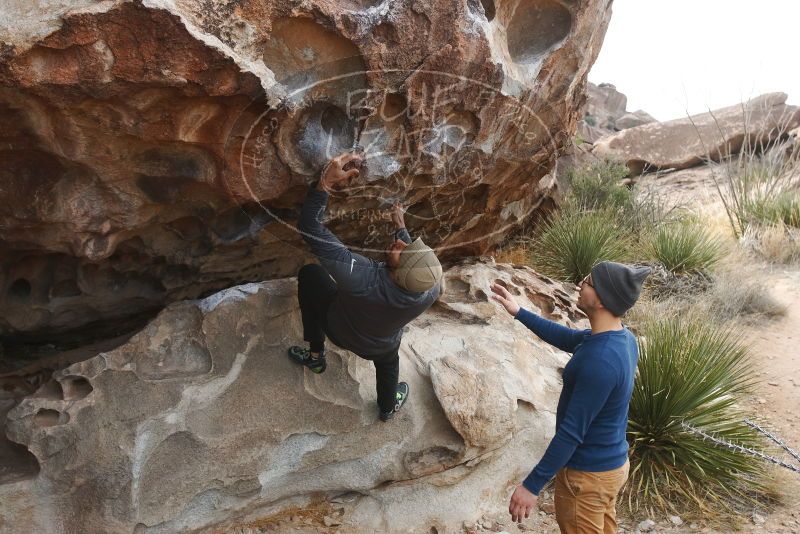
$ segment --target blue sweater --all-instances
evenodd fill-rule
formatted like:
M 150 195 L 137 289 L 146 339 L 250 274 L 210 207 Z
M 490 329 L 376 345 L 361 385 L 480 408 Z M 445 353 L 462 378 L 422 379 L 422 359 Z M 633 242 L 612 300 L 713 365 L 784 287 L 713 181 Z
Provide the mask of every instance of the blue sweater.
M 541 460 L 522 484 L 534 494 L 538 494 L 544 485 L 564 466 L 583 471 L 597 472 L 615 469 L 624 465 L 627 459 L 628 447 L 626 436 L 629 403 L 632 393 L 638 358 L 638 350 L 635 337 L 627 328 L 617 331 L 608 331 L 592 335 L 590 330 L 573 330 L 543 318 L 522 308 L 515 317 L 545 342 L 573 355 L 563 371 L 563 388 L 558 402 L 555 435 Z

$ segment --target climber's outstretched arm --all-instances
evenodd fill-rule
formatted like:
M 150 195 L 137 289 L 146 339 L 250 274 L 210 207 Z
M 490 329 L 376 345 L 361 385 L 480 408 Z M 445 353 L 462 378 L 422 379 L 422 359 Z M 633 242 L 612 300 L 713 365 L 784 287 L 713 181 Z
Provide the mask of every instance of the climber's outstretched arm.
M 304 239 L 320 263 L 337 283 L 339 290 L 348 291 L 371 286 L 370 281 L 364 278 L 374 276 L 375 269 L 373 260 L 352 252 L 322 223 L 328 200 L 328 191 L 335 186 L 359 175 L 358 168 L 344 170 L 344 166 L 350 161 L 360 161 L 360 156 L 348 153 L 334 158 L 326 167 L 317 186 L 311 189 L 302 207 L 298 227 Z

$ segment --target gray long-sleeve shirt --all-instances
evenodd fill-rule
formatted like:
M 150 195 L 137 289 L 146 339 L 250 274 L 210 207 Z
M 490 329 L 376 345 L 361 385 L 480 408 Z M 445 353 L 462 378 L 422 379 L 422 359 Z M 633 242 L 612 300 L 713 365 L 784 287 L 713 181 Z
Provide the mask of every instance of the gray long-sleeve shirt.
M 330 337 L 341 347 L 363 356 L 375 356 L 389 351 L 399 346 L 404 326 L 428 309 L 438 297 L 441 291 L 441 283 L 422 293 L 410 292 L 402 288 L 391 279 L 385 262 L 379 262 L 355 253 L 346 248 L 336 236 L 321 223 L 328 200 L 328 194 L 315 188 L 311 188 L 301 210 L 298 228 L 317 259 L 337 284 L 337 294 L 328 311 L 327 322 Z M 407 230 L 401 230 L 397 235 L 406 242 L 411 241 Z

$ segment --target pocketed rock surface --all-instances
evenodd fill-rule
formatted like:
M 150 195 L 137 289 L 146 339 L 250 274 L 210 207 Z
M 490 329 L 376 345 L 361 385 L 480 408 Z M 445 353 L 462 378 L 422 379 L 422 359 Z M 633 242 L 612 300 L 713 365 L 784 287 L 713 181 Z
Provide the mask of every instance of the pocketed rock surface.
M 561 385 L 560 370 L 569 357 L 540 341 L 488 297 L 491 282 L 503 283 L 528 308 L 569 326 L 586 324 L 567 288 L 526 268 L 487 263 L 457 265 L 448 271 L 445 296 L 408 327 L 401 348 L 401 379 L 410 383 L 411 399 L 390 423 L 379 422 L 372 363 L 329 345 L 327 371 L 319 376 L 290 361 L 285 350 L 302 339 L 294 278 L 233 287 L 202 300 L 173 303 L 124 345 L 59 370 L 35 393 L 21 399 L 8 413 L 7 436 L 31 452 L 40 468 L 37 475 L 0 485 L 0 525 L 4 532 L 167 532 L 232 528 L 308 518 L 318 526 L 325 516 L 354 531 L 416 532 L 436 525 L 444 531 L 507 508 L 507 491 L 530 471 L 553 435 L 556 404 Z
M 240 283 L 293 276 L 303 261 L 296 225 L 297 207 L 327 159 L 358 144 L 365 149 L 367 165 L 360 179 L 331 200 L 330 225 L 347 245 L 371 254 L 383 249 L 390 229 L 385 207 L 396 199 L 406 202 L 408 226 L 449 260 L 487 252 L 525 220 L 552 207 L 555 159 L 573 135 L 585 95 L 587 73 L 597 56 L 611 15 L 611 0 L 482 0 L 344 0 L 111 0 L 43 1 L 0 4 L 0 297 L 0 339 L 55 342 L 110 337 L 123 321 L 150 318 L 169 302 L 197 298 Z

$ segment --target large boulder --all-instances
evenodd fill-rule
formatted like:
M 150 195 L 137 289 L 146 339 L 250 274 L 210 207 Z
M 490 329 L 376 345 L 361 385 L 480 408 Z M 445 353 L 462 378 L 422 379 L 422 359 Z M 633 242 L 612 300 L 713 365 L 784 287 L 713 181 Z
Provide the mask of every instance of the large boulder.
M 800 127 L 798 127 L 789 132 L 789 141 L 791 144 L 791 149 L 792 157 L 796 158 L 800 158 Z
M 638 110 L 633 112 L 628 112 L 616 119 L 615 125 L 618 130 L 622 130 L 631 128 L 645 124 L 656 122 L 656 119 L 643 110 Z
M 626 114 L 627 101 L 627 97 L 616 89 L 616 86 L 610 83 L 602 83 L 598 85 L 589 82 L 587 86 L 587 99 L 584 114 L 584 121 L 590 125 L 605 131 L 614 131 L 617 129 L 616 120 Z
M 588 82 L 587 87 L 587 98 L 583 113 L 583 119 L 579 122 L 577 132 L 581 139 L 590 143 L 594 143 L 601 138 L 618 131 L 655 121 L 656 119 L 642 110 L 631 112 L 626 111 L 627 103 L 627 97 L 612 84 L 608 83 L 602 83 L 598 85 Z
M 37 532 L 171 533 L 287 517 L 291 511 L 336 501 L 345 513 L 339 520 L 353 532 L 427 532 L 434 524 L 442 532 L 460 531 L 461 522 L 506 508 L 510 484 L 521 481 L 542 454 L 554 430 L 554 414 L 567 355 L 545 344 L 487 297 L 491 282 L 503 284 L 529 309 L 572 327 L 586 322 L 562 284 L 540 276 L 528 268 L 482 263 L 454 267 L 446 273 L 447 290 L 441 300 L 408 327 L 401 348 L 401 378 L 410 384 L 411 400 L 389 424 L 378 421 L 373 365 L 331 345 L 327 372 L 319 376 L 291 362 L 285 354 L 287 346 L 302 339 L 294 278 L 235 286 L 202 300 L 173 303 L 126 344 L 60 370 L 32 396 L 25 397 L 8 415 L 8 437 L 33 453 L 39 473 L 0 487 L 0 530 L 9 534 Z
M 450 259 L 491 249 L 551 197 L 556 183 L 548 174 L 561 147 L 571 138 L 585 94 L 586 76 L 599 51 L 610 16 L 611 0 L 434 0 L 342 0 L 184 0 L 0 2 L 0 264 L 0 338 L 9 343 L 52 341 L 119 334 L 129 319 L 140 324 L 170 301 L 199 297 L 238 283 L 293 275 L 304 260 L 295 226 L 297 207 L 326 158 L 359 143 L 367 152 L 367 169 L 360 182 L 332 200 L 331 225 L 350 247 L 372 254 L 383 249 L 389 226 L 384 207 L 396 198 L 406 201 L 410 228 Z
M 584 120 L 579 123 L 577 129 L 577 136 L 581 142 L 575 144 L 586 144 L 584 143 L 592 144 L 604 136 L 608 135 L 609 131 L 589 124 Z
M 682 119 L 647 124 L 629 129 L 603 138 L 595 143 L 593 152 L 596 156 L 620 160 L 627 164 L 632 174 L 640 174 L 645 171 L 689 168 L 709 159 L 716 161 L 725 156 L 739 152 L 745 141 L 753 146 L 766 145 L 780 136 L 786 136 L 788 132 L 800 124 L 800 108 L 786 104 L 787 95 L 783 93 L 769 93 L 740 104 Z

